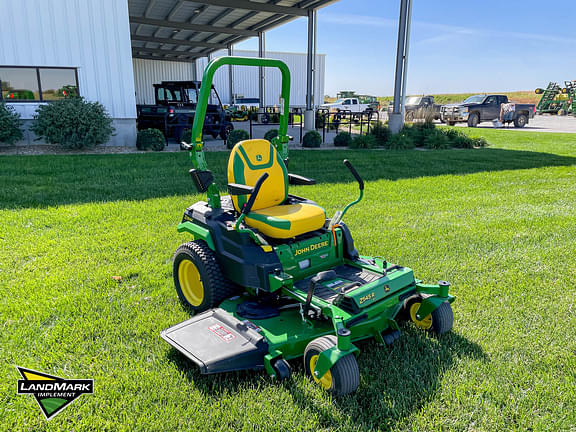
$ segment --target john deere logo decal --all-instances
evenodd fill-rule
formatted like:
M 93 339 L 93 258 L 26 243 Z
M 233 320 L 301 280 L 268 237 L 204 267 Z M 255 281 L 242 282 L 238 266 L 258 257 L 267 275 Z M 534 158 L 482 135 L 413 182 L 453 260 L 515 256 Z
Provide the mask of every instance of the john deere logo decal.
M 47 374 L 33 370 L 17 367 L 23 379 L 18 380 L 17 394 L 33 394 L 46 419 L 50 419 L 61 411 L 78 397 L 86 393 L 93 394 L 94 383 L 92 379 L 67 379 Z
M 257 156 L 256 154 L 256 160 L 259 162 L 261 162 L 263 158 L 262 155 L 258 154 Z

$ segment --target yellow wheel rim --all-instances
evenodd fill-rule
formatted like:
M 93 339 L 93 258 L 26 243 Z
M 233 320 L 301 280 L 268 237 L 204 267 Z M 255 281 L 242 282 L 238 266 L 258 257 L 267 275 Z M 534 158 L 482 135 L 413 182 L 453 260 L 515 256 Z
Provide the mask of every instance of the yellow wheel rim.
M 318 361 L 319 355 L 313 355 L 310 359 L 310 371 L 313 378 L 316 383 L 319 383 L 324 390 L 330 390 L 332 386 L 332 376 L 330 371 L 326 372 L 324 376 L 319 379 L 314 374 L 314 370 Z
M 204 298 L 204 289 L 200 274 L 195 264 L 189 260 L 182 260 L 178 268 L 178 277 L 181 290 L 187 301 L 194 306 L 199 306 L 202 302 Z
M 410 310 L 410 316 L 411 320 L 415 323 L 417 327 L 426 330 L 430 329 L 432 326 L 432 315 L 430 314 L 421 320 L 418 319 L 416 315 L 421 304 L 420 302 L 416 302 L 411 305 Z

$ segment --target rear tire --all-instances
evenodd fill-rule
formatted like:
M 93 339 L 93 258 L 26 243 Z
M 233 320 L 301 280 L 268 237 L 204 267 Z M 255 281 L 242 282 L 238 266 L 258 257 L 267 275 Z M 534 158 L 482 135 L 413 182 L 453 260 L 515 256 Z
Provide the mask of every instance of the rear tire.
M 478 113 L 471 113 L 467 121 L 468 127 L 477 127 L 480 122 L 480 117 Z
M 224 300 L 234 295 L 236 290 L 234 284 L 225 278 L 214 253 L 203 240 L 198 240 L 182 244 L 175 253 L 173 263 L 173 277 L 177 293 L 181 301 L 188 307 L 197 313 L 217 306 Z
M 315 377 L 312 372 L 318 360 L 320 353 L 337 345 L 337 337 L 333 335 L 328 335 L 313 340 L 307 346 L 304 355 L 304 366 L 307 373 L 325 390 L 338 396 L 348 394 L 353 392 L 358 388 L 360 380 L 360 375 L 357 362 L 354 354 L 350 354 L 343 357 L 322 377 L 319 379 Z
M 520 115 L 514 119 L 514 126 L 517 128 L 522 128 L 528 123 L 528 119 L 526 115 L 524 114 L 522 114 Z
M 446 124 L 449 126 L 455 126 L 456 124 L 456 122 L 452 121 L 446 121 Z

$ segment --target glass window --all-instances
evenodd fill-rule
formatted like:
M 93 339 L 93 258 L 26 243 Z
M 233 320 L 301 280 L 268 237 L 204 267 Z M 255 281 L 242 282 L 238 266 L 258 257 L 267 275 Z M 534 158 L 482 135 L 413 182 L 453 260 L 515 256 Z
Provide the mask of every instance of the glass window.
M 62 99 L 66 97 L 79 96 L 78 82 L 76 76 L 76 69 L 66 68 L 19 67 L 0 67 L 0 73 L 1 91 L 2 99 L 7 102 L 12 101 L 16 102 L 29 101 L 46 101 Z
M 78 96 L 78 89 L 76 81 L 76 73 L 74 69 L 49 69 L 39 68 L 42 93 L 43 100 L 57 100 L 72 96 Z
M 2 89 L 2 98 L 6 101 L 36 101 L 40 100 L 37 72 L 36 68 L 0 68 L 0 78 Z
M 357 105 L 358 103 L 359 102 L 355 99 L 353 99 L 352 102 L 353 105 Z

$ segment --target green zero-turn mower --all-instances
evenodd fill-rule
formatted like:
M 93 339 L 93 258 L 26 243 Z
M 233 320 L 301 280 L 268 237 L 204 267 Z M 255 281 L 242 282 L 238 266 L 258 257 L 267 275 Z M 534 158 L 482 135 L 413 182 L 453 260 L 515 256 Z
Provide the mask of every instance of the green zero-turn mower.
M 192 134 L 193 142 L 184 146 L 189 150 L 194 168 L 189 171 L 198 190 L 207 194 L 207 202 L 200 201 L 187 208 L 177 230 L 191 235 L 193 240 L 180 246 L 174 255 L 173 270 L 175 286 L 181 301 L 196 313 L 192 318 L 161 332 L 161 337 L 200 367 L 202 373 L 208 374 L 249 369 L 264 369 L 272 376 L 282 379 L 288 378 L 292 372 L 288 361 L 303 356 L 305 370 L 324 389 L 339 395 L 355 391 L 359 384 L 356 341 L 373 337 L 383 344 L 391 344 L 400 334 L 397 319 L 404 318 L 413 321 L 419 328 L 438 334 L 450 331 L 453 321 L 449 283 L 425 284 L 415 278 L 410 268 L 390 263 L 381 257 L 361 256 L 355 248 L 351 233 L 343 220 L 348 210 L 363 198 L 364 182 L 350 162 L 345 159 L 344 164 L 358 182 L 360 196 L 328 219 L 324 209 L 314 202 L 289 193 L 289 185 L 314 185 L 314 180 L 288 173 L 288 141 L 287 130 L 289 110 L 290 76 L 287 66 L 279 60 L 258 58 L 222 57 L 209 62 L 204 73 Z M 221 65 L 234 65 L 278 68 L 282 74 L 281 117 L 278 137 L 269 142 L 261 138 L 238 142 L 231 152 L 228 165 L 228 196 L 221 196 L 203 154 L 202 127 L 214 73 Z

